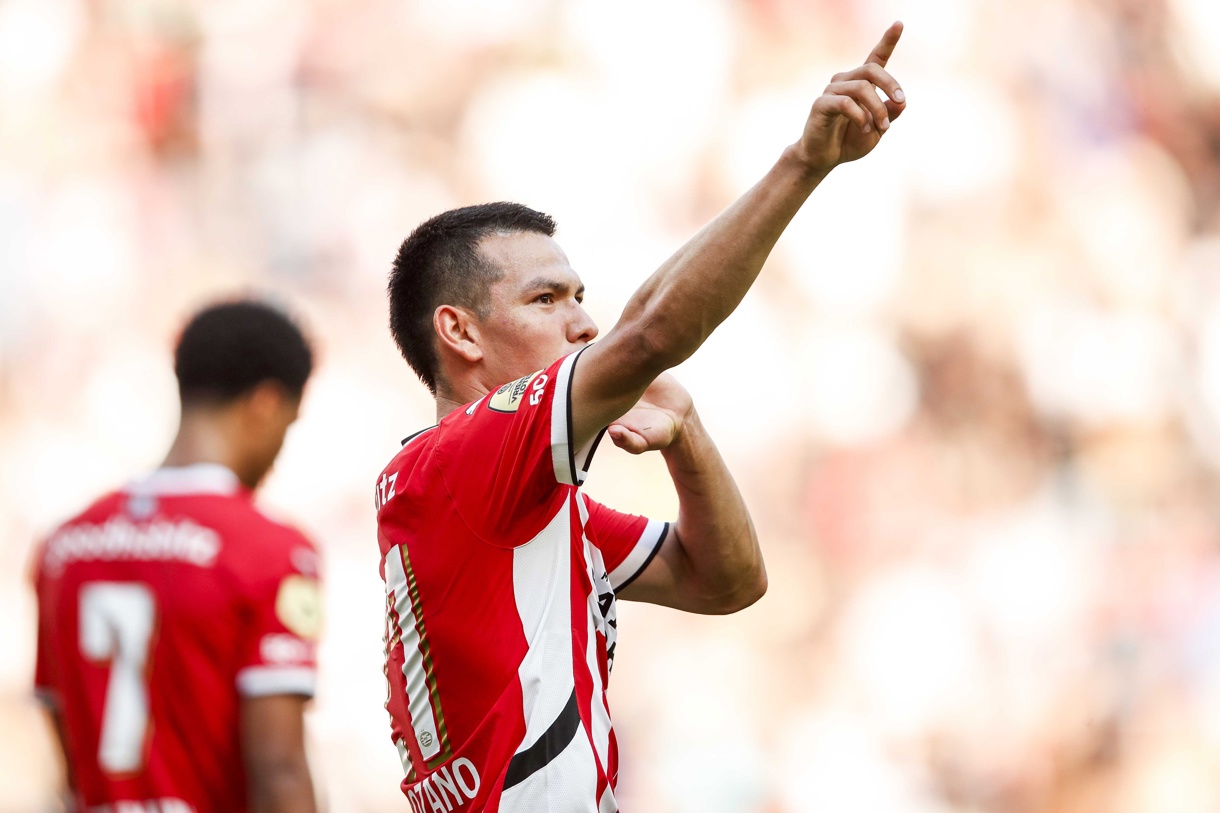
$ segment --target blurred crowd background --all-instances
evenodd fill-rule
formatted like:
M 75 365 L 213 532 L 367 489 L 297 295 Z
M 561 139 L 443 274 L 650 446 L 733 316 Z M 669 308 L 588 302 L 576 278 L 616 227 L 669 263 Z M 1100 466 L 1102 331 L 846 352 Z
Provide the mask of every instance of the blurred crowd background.
M 262 502 L 317 538 L 326 556 L 328 620 L 310 732 L 314 772 L 330 811 L 405 811 L 385 710 L 372 480 L 404 436 L 433 422 L 432 402 L 397 355 L 385 327 L 384 279 L 397 244 L 422 219 L 453 205 L 512 198 L 551 213 L 603 330 L 646 274 L 758 177 L 793 139 L 830 74 L 859 64 L 891 19 L 908 25 L 892 64 L 910 108 L 869 159 L 837 170 L 799 215 L 742 308 L 680 372 L 747 494 L 767 554 L 772 587 L 761 603 L 733 617 L 704 618 L 620 604 L 620 647 L 610 691 L 623 751 L 621 803 L 628 812 L 1122 813 L 1220 811 L 1220 6 L 1209 0 L 618 0 L 312 0 L 2 0 L 0 25 L 0 811 L 58 811 L 55 752 L 31 694 L 35 603 L 26 582 L 32 544 L 96 495 L 157 464 L 175 429 L 176 399 L 169 355 L 178 325 L 201 303 L 240 291 L 267 293 L 299 313 L 319 346 L 321 367 Z M 602 447 L 588 490 L 616 507 L 668 519 L 677 507 L 661 462 Z

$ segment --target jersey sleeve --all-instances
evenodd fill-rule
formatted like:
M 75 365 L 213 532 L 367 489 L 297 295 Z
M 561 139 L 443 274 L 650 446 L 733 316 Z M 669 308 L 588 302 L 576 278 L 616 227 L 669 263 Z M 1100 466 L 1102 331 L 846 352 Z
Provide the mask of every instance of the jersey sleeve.
M 309 541 L 295 532 L 285 532 L 283 542 L 259 558 L 258 571 L 250 575 L 244 594 L 246 624 L 239 637 L 239 662 L 236 680 L 238 692 L 245 698 L 284 694 L 311 696 L 315 693 L 316 675 L 316 647 L 322 619 L 321 587 L 317 552 Z
M 647 568 L 659 551 L 670 529 L 670 523 L 619 512 L 581 495 L 588 516 L 585 527 L 586 536 L 601 552 L 611 586 L 617 591 L 627 587 Z
M 558 360 L 549 367 L 509 383 L 443 421 L 438 432 L 436 457 L 447 489 L 462 520 L 477 536 L 498 547 L 514 547 L 528 542 L 554 514 L 555 505 L 570 489 L 584 483 L 593 454 L 604 431 L 577 450 L 572 437 L 571 380 L 582 350 Z

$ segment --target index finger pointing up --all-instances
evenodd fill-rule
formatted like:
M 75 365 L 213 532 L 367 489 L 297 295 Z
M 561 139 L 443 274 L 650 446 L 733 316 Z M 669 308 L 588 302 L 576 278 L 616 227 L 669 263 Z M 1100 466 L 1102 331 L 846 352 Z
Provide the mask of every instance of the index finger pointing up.
M 884 67 L 893 53 L 894 49 L 900 38 L 903 30 L 903 23 L 896 20 L 886 31 L 865 62 L 877 64 Z

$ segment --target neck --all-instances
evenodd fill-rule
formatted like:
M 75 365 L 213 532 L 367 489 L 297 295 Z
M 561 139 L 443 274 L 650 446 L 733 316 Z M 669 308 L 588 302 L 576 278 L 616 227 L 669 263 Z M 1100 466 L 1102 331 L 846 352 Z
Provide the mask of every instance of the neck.
M 201 411 L 196 409 L 182 411 L 178 432 L 162 464 L 167 467 L 181 467 L 204 463 L 213 463 L 225 466 L 243 479 L 240 462 L 235 450 L 235 445 L 230 438 L 231 432 L 226 429 L 226 420 L 223 412 L 216 410 Z
M 444 396 L 438 394 L 436 398 L 436 415 L 438 423 L 446 416 L 455 410 L 460 408 L 463 404 L 448 397 Z
M 438 422 L 451 412 L 486 395 L 490 389 L 472 377 L 455 382 L 438 381 L 437 392 L 435 396 Z

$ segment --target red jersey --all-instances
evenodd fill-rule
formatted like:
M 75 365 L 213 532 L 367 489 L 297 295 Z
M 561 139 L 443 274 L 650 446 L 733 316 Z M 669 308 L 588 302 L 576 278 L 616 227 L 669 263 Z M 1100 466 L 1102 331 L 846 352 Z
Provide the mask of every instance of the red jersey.
M 315 640 L 319 625 L 318 557 L 313 545 L 298 532 L 263 516 L 229 469 L 216 465 L 162 470 L 102 499 L 55 531 L 39 549 L 35 575 L 39 613 L 36 688 L 59 711 L 78 808 L 95 813 L 229 813 L 246 810 L 246 784 L 239 734 L 240 698 L 278 694 L 312 695 L 315 681 Z
M 377 481 L 379 544 L 387 599 L 386 662 L 392 735 L 407 774 L 402 785 L 414 813 L 449 813 L 473 811 L 614 811 L 618 765 L 617 748 L 605 694 L 616 641 L 615 591 L 639 575 L 659 549 L 669 524 L 614 512 L 579 492 L 598 438 L 581 449 L 572 449 L 570 383 L 578 352 L 448 415 L 437 426 L 410 437 Z

